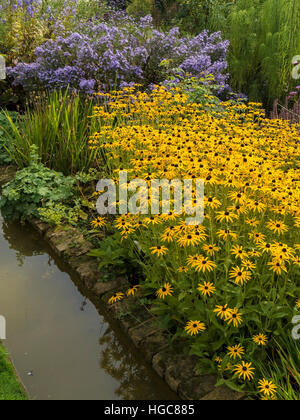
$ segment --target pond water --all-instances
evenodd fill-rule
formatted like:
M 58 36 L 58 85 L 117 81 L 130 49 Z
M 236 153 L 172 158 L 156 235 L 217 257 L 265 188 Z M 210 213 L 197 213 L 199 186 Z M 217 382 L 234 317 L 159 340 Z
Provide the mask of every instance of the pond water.
M 15 224 L 8 224 L 0 217 L 0 315 L 5 316 L 7 323 L 7 339 L 4 343 L 32 400 L 91 400 L 176 399 L 176 397 L 150 367 L 145 364 L 130 342 L 119 330 L 112 320 L 107 319 L 104 309 L 96 309 L 72 273 L 56 258 L 43 240 L 29 228 Z

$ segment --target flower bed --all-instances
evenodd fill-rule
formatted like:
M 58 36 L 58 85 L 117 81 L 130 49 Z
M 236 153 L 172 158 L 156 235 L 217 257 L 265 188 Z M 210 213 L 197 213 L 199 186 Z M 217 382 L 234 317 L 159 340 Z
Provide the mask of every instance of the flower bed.
M 90 147 L 102 149 L 107 160 L 108 175 L 117 181 L 117 171 L 128 170 L 129 180 L 137 178 L 146 180 L 149 186 L 152 179 L 181 179 L 200 178 L 205 180 L 205 219 L 202 225 L 188 226 L 185 221 L 186 215 L 179 216 L 173 211 L 160 215 L 124 214 L 115 219 L 115 228 L 120 232 L 120 243 L 134 250 L 144 270 L 145 281 L 139 285 L 145 298 L 153 303 L 153 312 L 160 318 L 162 326 L 172 332 L 173 339 L 180 337 L 186 340 L 191 354 L 199 356 L 199 367 L 213 371 L 218 368 L 224 381 L 234 387 L 247 381 L 249 390 L 259 389 L 268 399 L 274 396 L 273 382 L 259 377 L 257 365 L 265 359 L 273 344 L 273 338 L 291 334 L 293 317 L 300 309 L 299 295 L 299 234 L 300 220 L 299 207 L 299 173 L 296 162 L 299 158 L 299 129 L 285 121 L 266 119 L 259 104 L 220 103 L 221 108 L 208 110 L 201 105 L 188 103 L 187 96 L 176 90 L 172 92 L 159 87 L 150 95 L 134 92 L 134 88 L 105 96 L 105 104 L 94 109 L 94 117 L 101 121 L 102 129 L 91 138 Z M 115 301 L 125 299 L 124 293 L 115 295 Z M 98 218 L 93 225 L 105 223 L 103 218 Z

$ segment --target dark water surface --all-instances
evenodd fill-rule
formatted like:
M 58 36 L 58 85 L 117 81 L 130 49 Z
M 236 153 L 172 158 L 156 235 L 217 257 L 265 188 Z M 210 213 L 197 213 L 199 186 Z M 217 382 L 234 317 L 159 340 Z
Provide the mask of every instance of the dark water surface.
M 5 316 L 7 323 L 7 339 L 4 343 L 10 353 L 19 374 L 26 387 L 31 399 L 41 400 L 50 399 L 60 400 L 147 399 L 172 399 L 176 397 L 163 382 L 143 361 L 130 343 L 118 329 L 114 322 L 107 319 L 103 309 L 94 307 L 75 277 L 52 253 L 44 241 L 28 227 L 23 227 L 18 224 L 8 225 L 0 216 L 0 315 Z

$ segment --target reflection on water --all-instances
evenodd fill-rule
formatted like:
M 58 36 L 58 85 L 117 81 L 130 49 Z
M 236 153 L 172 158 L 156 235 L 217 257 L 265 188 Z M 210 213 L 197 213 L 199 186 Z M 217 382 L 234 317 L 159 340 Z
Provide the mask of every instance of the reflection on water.
M 7 224 L 0 218 L 0 270 L 0 314 L 5 316 L 7 321 L 7 339 L 5 343 L 15 363 L 17 369 L 32 399 L 65 399 L 69 400 L 112 399 L 175 399 L 176 397 L 153 371 L 145 365 L 126 338 L 118 330 L 114 322 L 109 322 L 102 308 L 96 309 L 89 299 L 85 291 L 61 261 L 56 258 L 37 234 L 29 228 L 15 224 Z
M 124 352 L 124 348 L 110 327 L 108 327 L 102 336 L 99 341 L 102 348 L 101 352 L 100 367 L 110 374 L 119 384 L 118 388 L 115 390 L 115 394 L 122 399 L 127 400 L 137 399 L 141 400 L 145 399 L 149 400 L 169 398 L 172 399 L 177 398 L 169 390 L 167 394 L 157 392 L 161 389 L 161 381 L 154 373 L 150 376 L 146 367 L 137 363 L 136 356 L 131 352 Z
M 11 250 L 15 251 L 15 257 L 17 258 L 20 268 L 23 264 L 25 257 L 31 257 L 37 255 L 41 255 L 45 252 L 43 247 L 33 231 L 24 227 L 17 223 L 13 224 L 8 224 L 2 219 L 0 213 L 0 221 L 2 224 L 2 234 L 8 243 Z M 23 232 L 26 232 L 26 239 L 24 236 Z M 50 263 L 50 256 L 49 261 Z

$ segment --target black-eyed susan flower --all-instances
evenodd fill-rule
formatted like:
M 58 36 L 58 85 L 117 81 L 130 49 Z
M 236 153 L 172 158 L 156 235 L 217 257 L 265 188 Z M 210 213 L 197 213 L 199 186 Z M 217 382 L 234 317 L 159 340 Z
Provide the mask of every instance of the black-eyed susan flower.
M 285 224 L 281 221 L 271 221 L 267 223 L 267 227 L 273 232 L 278 234 L 281 235 L 288 231 L 288 228 L 286 224 Z
M 132 219 L 127 216 L 128 217 L 122 216 L 118 218 L 117 218 L 115 222 L 115 226 L 120 230 L 132 229 L 133 228 Z
M 237 308 L 233 308 L 235 309 L 230 310 L 230 312 L 228 312 L 228 314 L 225 319 L 226 321 L 229 325 L 233 324 L 234 327 L 237 327 L 243 322 L 241 314 Z
M 279 275 L 280 275 L 284 272 L 287 272 L 287 268 L 284 261 L 277 258 L 274 259 L 268 263 L 268 266 L 270 266 L 270 270 L 274 272 Z
M 206 236 L 203 232 L 202 236 L 199 236 L 192 233 L 186 232 L 184 235 L 177 239 L 177 242 L 180 247 L 186 247 L 198 245 L 201 240 L 205 240 Z
M 162 219 L 158 216 L 149 216 L 144 219 L 144 222 L 149 225 L 158 225 L 162 223 Z
M 113 304 L 123 299 L 124 297 L 124 293 L 120 292 L 118 292 L 114 294 L 108 301 L 109 304 Z
M 166 232 L 161 236 L 161 240 L 164 242 L 168 242 L 169 243 L 173 242 L 174 239 L 174 235 L 170 232 Z
M 294 257 L 295 252 L 292 248 L 285 244 L 280 244 L 280 245 L 276 243 L 272 247 L 272 252 L 273 256 L 285 261 L 288 261 Z
M 272 248 L 272 245 L 270 243 L 266 242 L 263 242 L 263 241 L 258 244 L 257 245 L 258 248 L 264 253 L 270 253 Z
M 242 262 L 242 266 L 246 268 L 247 270 L 251 270 L 251 271 L 255 269 L 256 267 L 256 263 L 255 265 L 252 261 L 248 260 L 243 260 Z
M 298 230 L 300 226 L 298 169 L 289 164 L 299 155 L 299 133 L 294 126 L 283 121 L 269 120 L 255 104 L 245 105 L 222 103 L 222 113 L 217 115 L 205 106 L 189 103 L 186 96 L 181 94 L 180 90 L 168 91 L 158 85 L 152 93 L 114 92 L 104 96 L 106 104 L 111 103 L 111 110 L 106 106 L 98 106 L 96 114 L 104 119 L 100 132 L 93 135 L 90 144 L 104 151 L 117 181 L 118 170 L 127 170 L 130 179 L 145 179 L 148 185 L 154 179 L 206 179 L 205 216 L 202 226 L 187 226 L 185 212 L 178 216 L 172 211 L 163 215 L 123 215 L 115 218 L 123 239 L 128 238 L 131 243 L 137 240 L 143 250 L 149 250 L 153 245 L 162 244 L 169 248 L 165 261 L 163 257 L 150 267 L 153 257 L 147 268 L 149 272 L 146 282 L 166 272 L 170 282 L 179 294 L 178 309 L 182 309 L 187 302 L 193 314 L 201 301 L 193 291 L 196 284 L 214 279 L 215 294 L 224 295 L 224 302 L 237 302 L 237 296 L 241 291 L 231 284 L 224 285 L 225 268 L 231 270 L 233 258 L 230 251 L 242 246 L 246 254 L 235 265 L 248 276 L 255 270 L 258 281 L 249 282 L 243 291 L 245 309 L 231 309 L 227 306 L 207 307 L 208 315 L 213 313 L 231 326 L 239 326 L 243 320 L 240 311 L 245 313 L 245 329 L 242 334 L 249 334 L 247 315 L 247 304 L 251 305 L 255 299 L 260 300 L 272 283 L 279 286 L 284 282 L 286 289 L 285 297 L 289 300 L 295 295 L 292 288 L 297 284 L 300 248 L 298 241 Z M 288 228 L 285 243 L 277 243 L 279 232 L 286 231 L 285 227 L 273 225 L 270 230 L 266 223 L 279 220 Z M 165 314 L 173 315 L 175 299 L 165 300 Z M 216 264 L 215 277 L 205 267 L 209 260 Z M 279 280 L 269 273 L 270 267 L 275 272 L 285 277 Z M 161 207 L 165 202 L 159 195 L 154 201 Z M 195 205 L 195 190 L 188 204 Z M 261 331 L 251 320 L 251 328 Z M 237 332 L 230 328 L 233 341 Z M 200 274 L 192 272 L 198 266 Z M 162 297 L 168 291 L 161 289 Z M 148 265 L 147 254 L 143 260 Z M 246 281 L 242 274 L 240 283 Z M 153 197 L 149 190 L 148 200 Z M 119 196 L 118 206 L 123 202 Z M 282 302 L 278 294 L 278 305 Z M 171 206 L 174 197 L 172 190 Z M 269 281 L 259 281 L 265 278 Z
M 238 216 L 234 213 L 229 211 L 230 210 L 227 210 L 223 211 L 217 212 L 216 220 L 219 222 L 221 222 L 225 221 L 228 223 L 232 223 L 237 217 Z
M 217 305 L 213 312 L 217 314 L 217 318 L 218 317 L 222 319 L 227 319 L 227 318 L 231 312 L 231 310 L 228 306 L 227 304 L 223 305 Z
M 258 381 L 258 386 L 259 392 L 264 394 L 264 395 L 268 397 L 270 396 L 274 396 L 276 392 L 277 387 L 273 382 L 272 380 L 271 380 L 262 379 Z
M 240 364 L 235 365 L 235 367 L 233 370 L 235 373 L 239 378 L 244 378 L 242 379 L 251 381 L 254 377 L 254 374 L 255 368 L 253 367 L 251 362 L 249 363 L 242 361 L 242 363 Z
M 266 204 L 265 204 L 262 202 L 257 201 L 253 200 L 250 200 L 247 205 L 248 205 L 249 209 L 250 209 L 257 212 L 258 213 L 262 213 L 266 208 Z
M 199 284 L 198 286 L 198 290 L 205 296 L 209 296 L 215 292 L 216 290 L 216 289 L 213 284 L 214 283 L 208 282 L 204 282 L 203 284 Z
M 299 256 L 296 256 L 292 257 L 292 259 L 293 263 L 299 267 L 300 267 L 300 258 Z
M 205 324 L 197 320 L 195 321 L 192 320 L 188 322 L 185 328 L 185 330 L 190 336 L 196 335 L 200 332 L 202 332 L 206 330 L 206 328 Z
M 247 198 L 246 194 L 241 191 L 232 191 L 234 192 L 230 192 L 228 195 L 230 199 L 238 203 L 244 203 L 247 199 Z
M 264 346 L 267 344 L 268 340 L 267 336 L 261 333 L 258 334 L 253 336 L 253 340 L 257 345 Z
M 207 244 L 203 246 L 203 250 L 210 256 L 212 256 L 221 249 L 215 244 Z
M 246 267 L 235 267 L 231 269 L 230 274 L 230 278 L 234 279 L 235 283 L 243 285 L 244 284 L 251 278 L 251 272 L 248 271 L 244 268 Z
M 92 221 L 91 223 L 94 228 L 100 228 L 106 225 L 106 221 L 104 217 L 98 217 L 98 218 Z
M 274 395 L 269 397 L 265 395 L 262 395 L 260 399 L 262 401 L 267 400 L 265 401 L 276 400 L 276 396 Z
M 159 298 L 164 300 L 167 296 L 172 296 L 173 294 L 173 288 L 170 283 L 166 282 L 156 293 Z
M 240 215 L 248 213 L 248 209 L 244 206 L 239 204 L 234 205 L 236 206 L 232 206 L 228 207 L 228 210 L 231 212 L 233 212 L 237 214 L 238 215 Z
M 150 248 L 151 252 L 151 254 L 153 254 L 159 257 L 163 256 L 168 252 L 168 248 L 164 246 L 155 246 Z
M 198 259 L 194 262 L 193 267 L 197 272 L 206 272 L 204 271 L 210 272 L 214 270 L 216 266 L 216 264 L 212 261 L 207 258 L 200 255 Z
M 258 220 L 254 218 L 248 218 L 246 221 L 246 223 L 253 227 L 257 227 L 259 224 L 259 220 Z
M 221 202 L 215 197 L 205 197 L 205 206 L 209 207 L 213 209 L 215 209 L 221 206 Z
M 217 231 L 217 233 L 218 237 L 224 240 L 226 240 L 230 238 L 236 240 L 237 238 L 237 234 L 229 229 L 221 229 Z
M 249 238 L 253 240 L 254 241 L 259 244 L 261 242 L 265 240 L 265 235 L 263 233 L 257 232 L 252 232 L 250 233 L 249 234 Z
M 244 347 L 239 344 L 237 345 L 227 347 L 228 353 L 229 357 L 235 359 L 238 357 L 241 359 L 242 359 L 242 355 L 246 352 L 245 351 Z
M 134 285 L 136 286 L 132 286 L 129 290 L 128 288 L 126 295 L 127 293 L 127 296 L 134 296 L 136 293 L 140 288 L 140 286 L 138 285 Z
M 236 245 L 232 247 L 231 252 L 235 257 L 235 258 L 239 258 L 243 259 L 247 257 L 248 255 L 246 251 L 244 250 L 243 246 L 237 245 Z
M 122 236 L 124 239 L 128 238 L 129 235 L 133 233 L 135 232 L 133 231 L 135 231 L 133 227 L 125 227 L 125 228 L 120 231 L 122 232 L 120 232 Z
M 189 267 L 187 266 L 182 266 L 178 268 L 178 272 L 181 273 L 187 273 L 189 271 Z
M 187 265 L 193 267 L 194 267 L 194 265 L 198 260 L 198 259 L 203 257 L 199 254 L 194 254 L 196 255 L 189 255 L 187 259 Z
M 255 257 L 257 258 L 261 256 L 261 254 L 258 250 L 254 249 L 250 250 L 248 253 L 249 257 Z

